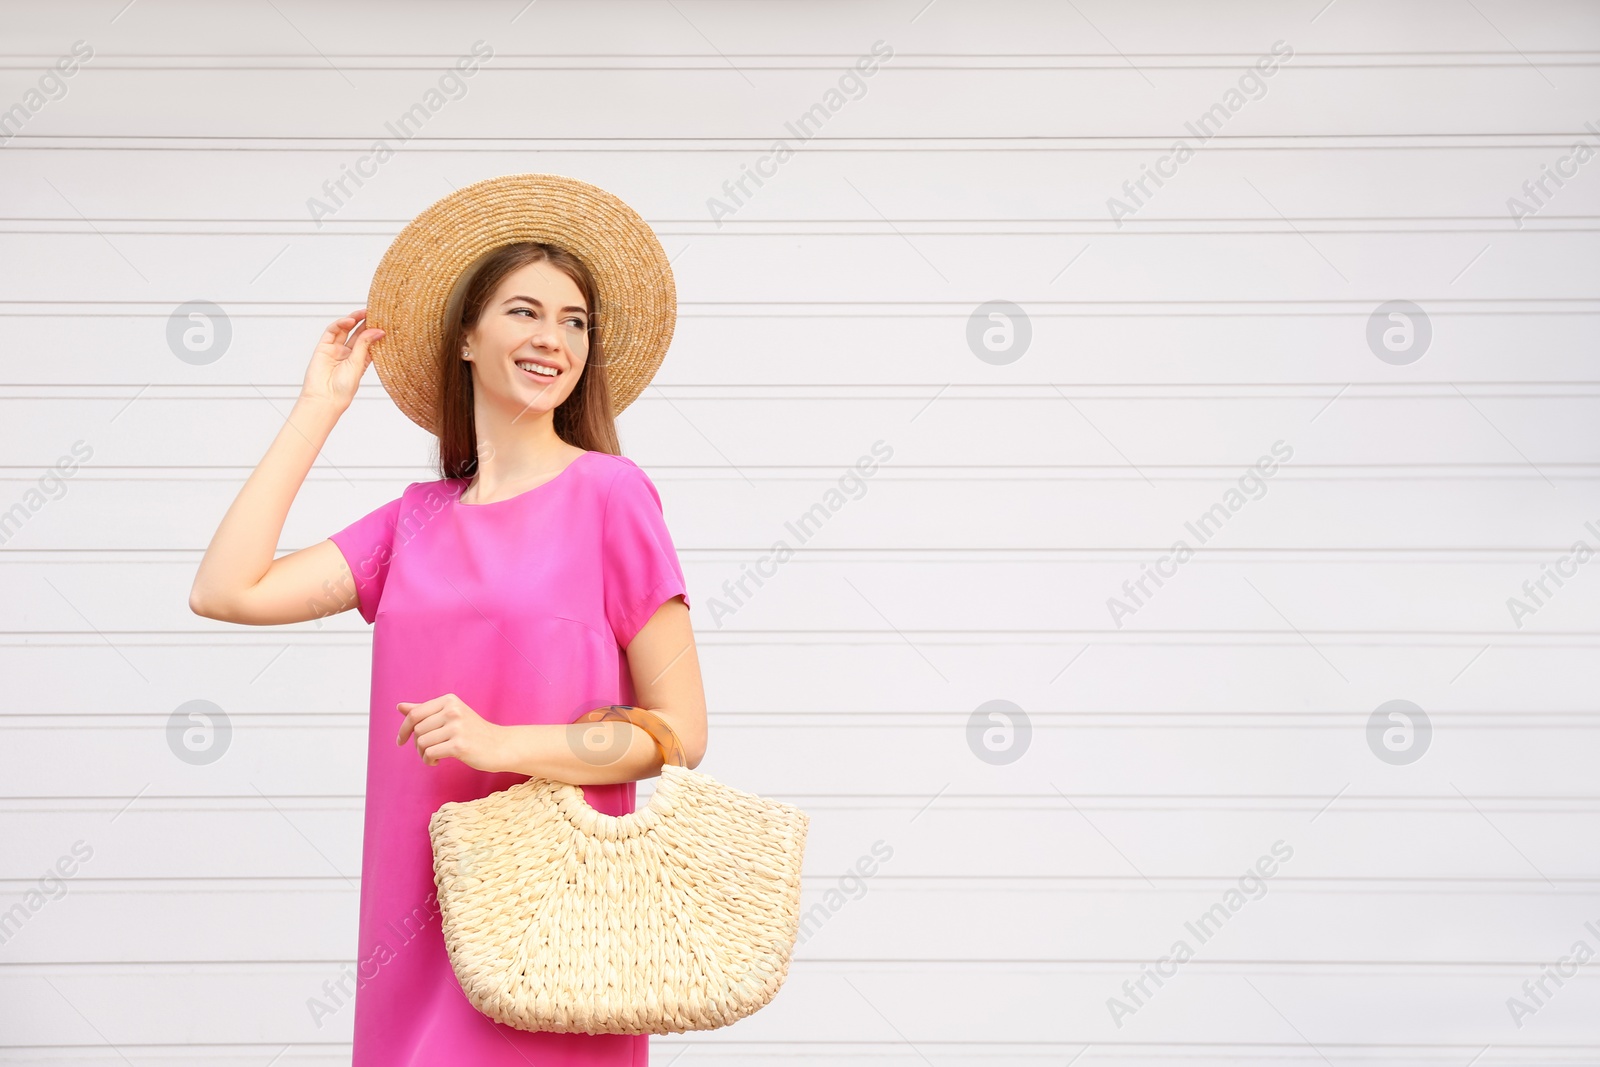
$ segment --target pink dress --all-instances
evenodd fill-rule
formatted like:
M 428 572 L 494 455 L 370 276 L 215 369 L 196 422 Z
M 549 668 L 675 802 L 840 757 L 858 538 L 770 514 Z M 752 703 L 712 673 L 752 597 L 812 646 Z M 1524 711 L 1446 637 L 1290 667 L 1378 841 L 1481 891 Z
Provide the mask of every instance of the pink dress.
M 509 499 L 475 506 L 458 500 L 468 478 L 411 483 L 401 495 L 331 536 L 355 575 L 360 615 L 374 626 L 366 801 L 355 987 L 353 1067 L 570 1067 L 637 1067 L 648 1064 L 648 1036 L 529 1032 L 495 1023 L 470 1005 L 453 973 L 444 947 L 433 878 L 428 820 L 442 802 L 476 799 L 524 780 L 524 774 L 480 772 L 451 757 L 428 767 L 411 741 L 397 747 L 401 701 L 420 702 L 453 692 L 488 721 L 504 724 L 569 724 L 591 708 L 636 702 L 623 649 L 663 602 L 688 593 L 656 489 L 642 469 L 627 458 L 589 450 L 553 479 Z M 635 782 L 582 787 L 589 804 L 605 814 L 620 815 L 635 811 Z

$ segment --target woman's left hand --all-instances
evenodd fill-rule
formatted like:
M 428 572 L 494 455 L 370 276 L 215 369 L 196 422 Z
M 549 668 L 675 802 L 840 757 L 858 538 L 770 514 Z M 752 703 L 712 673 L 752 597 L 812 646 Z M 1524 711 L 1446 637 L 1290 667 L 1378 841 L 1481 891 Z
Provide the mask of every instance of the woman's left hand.
M 410 738 L 414 738 L 418 752 L 428 766 L 433 766 L 442 758 L 455 758 L 480 771 L 498 771 L 503 735 L 506 728 L 487 721 L 454 694 L 446 694 L 422 703 L 399 702 L 397 708 L 404 716 L 396 743 L 401 746 Z

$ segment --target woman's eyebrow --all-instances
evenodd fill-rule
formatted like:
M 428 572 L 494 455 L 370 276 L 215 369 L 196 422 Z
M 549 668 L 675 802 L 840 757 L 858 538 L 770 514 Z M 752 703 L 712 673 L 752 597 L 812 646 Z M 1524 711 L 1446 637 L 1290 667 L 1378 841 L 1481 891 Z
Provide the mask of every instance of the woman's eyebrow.
M 543 305 L 541 301 L 531 297 L 517 295 L 519 296 L 512 296 L 501 302 L 502 306 L 520 301 L 534 305 L 542 309 Z M 561 309 L 563 311 L 575 311 L 580 313 L 587 314 L 586 308 L 575 306 L 568 306 Z

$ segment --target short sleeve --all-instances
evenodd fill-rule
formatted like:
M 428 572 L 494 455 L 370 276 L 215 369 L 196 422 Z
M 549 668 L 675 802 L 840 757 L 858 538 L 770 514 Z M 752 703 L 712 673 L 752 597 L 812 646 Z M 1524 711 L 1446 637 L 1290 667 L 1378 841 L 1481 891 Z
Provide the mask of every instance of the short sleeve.
M 663 603 L 675 596 L 683 596 L 686 605 L 690 605 L 683 573 L 666 524 L 658 491 L 643 470 L 624 456 L 624 464 L 608 490 L 602 530 L 602 557 L 605 613 L 619 646 L 626 648 L 640 629 Z
M 404 495 L 370 512 L 329 537 L 341 551 L 354 577 L 358 599 L 358 611 L 366 622 L 374 623 L 394 549 L 395 531 Z

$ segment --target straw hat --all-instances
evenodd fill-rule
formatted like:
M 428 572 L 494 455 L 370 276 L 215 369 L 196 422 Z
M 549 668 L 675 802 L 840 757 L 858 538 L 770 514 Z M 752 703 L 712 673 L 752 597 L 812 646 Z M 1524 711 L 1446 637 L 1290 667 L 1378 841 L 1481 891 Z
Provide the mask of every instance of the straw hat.
M 370 347 L 380 380 L 395 403 L 416 423 L 434 434 L 439 385 L 436 379 L 437 351 L 443 341 L 445 305 L 463 271 L 483 254 L 507 244 L 531 241 L 553 243 L 576 255 L 589 269 L 597 285 L 598 308 L 591 309 L 604 353 L 614 416 L 640 395 L 662 363 L 676 324 L 676 290 L 670 263 L 652 228 L 620 198 L 592 184 L 556 174 L 527 173 L 501 176 L 471 184 L 435 202 L 409 223 L 392 242 L 375 272 L 369 293 L 367 326 L 385 329 L 386 334 Z

